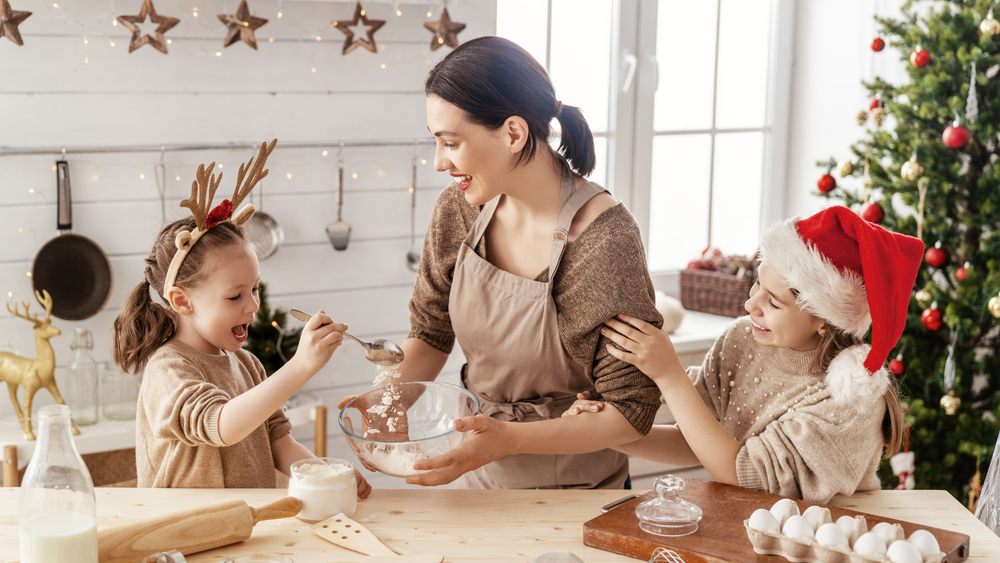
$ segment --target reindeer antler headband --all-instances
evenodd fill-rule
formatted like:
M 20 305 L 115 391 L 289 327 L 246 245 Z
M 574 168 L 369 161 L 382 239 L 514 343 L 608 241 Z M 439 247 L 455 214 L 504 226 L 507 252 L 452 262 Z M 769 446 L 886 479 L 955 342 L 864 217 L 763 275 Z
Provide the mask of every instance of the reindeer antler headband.
M 222 172 L 216 177 L 212 172 L 215 166 L 213 161 L 206 170 L 204 163 L 198 166 L 197 173 L 197 180 L 192 182 L 191 197 L 182 201 L 179 206 L 190 208 L 197 224 L 194 231 L 183 231 L 177 234 L 175 242 L 177 250 L 171 262 L 164 281 L 163 296 L 169 300 L 168 294 L 173 287 L 180 267 L 193 246 L 209 229 L 222 222 L 229 221 L 238 226 L 244 225 L 254 214 L 254 206 L 249 203 L 233 215 L 233 210 L 237 208 L 256 185 L 261 180 L 269 173 L 267 169 L 262 169 L 268 157 L 275 147 L 277 139 L 273 139 L 269 146 L 266 142 L 261 143 L 256 164 L 253 157 L 245 164 L 241 164 L 232 200 L 224 200 L 213 209 L 211 204 L 222 177 Z M 243 184 L 245 176 L 247 181 Z

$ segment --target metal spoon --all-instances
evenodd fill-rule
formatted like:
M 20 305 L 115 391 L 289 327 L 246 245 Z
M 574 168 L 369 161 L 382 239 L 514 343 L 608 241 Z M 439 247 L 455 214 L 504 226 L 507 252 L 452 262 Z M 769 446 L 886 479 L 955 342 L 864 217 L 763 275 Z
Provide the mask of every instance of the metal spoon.
M 350 338 L 358 343 L 364 348 L 364 352 L 368 360 L 378 365 L 385 366 L 391 366 L 400 364 L 404 358 L 404 353 L 398 345 L 391 341 L 383 339 L 377 339 L 370 343 L 367 343 L 346 332 L 341 333 Z M 307 322 L 311 316 L 304 312 L 293 308 L 289 310 L 289 314 L 303 322 Z

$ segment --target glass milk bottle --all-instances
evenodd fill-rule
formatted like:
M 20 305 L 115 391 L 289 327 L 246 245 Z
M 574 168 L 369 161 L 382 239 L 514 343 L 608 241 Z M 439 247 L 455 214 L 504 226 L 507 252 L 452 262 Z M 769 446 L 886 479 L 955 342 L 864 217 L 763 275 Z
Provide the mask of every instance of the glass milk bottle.
M 78 452 L 72 437 L 70 425 L 70 408 L 63 405 L 48 405 L 38 411 L 39 437 L 34 452 L 28 465 L 20 492 L 20 563 L 98 563 L 95 492 L 89 472 Z
M 93 347 L 93 339 L 90 331 L 83 328 L 76 328 L 72 345 L 73 355 L 67 367 L 67 403 L 71 409 L 73 422 L 79 427 L 96 423 L 98 416 L 98 367 L 92 356 L 90 351 Z
M 101 409 L 105 418 L 113 420 L 126 420 L 136 418 L 136 407 L 139 389 L 139 376 L 134 377 L 122 371 L 112 362 L 107 362 L 101 374 Z

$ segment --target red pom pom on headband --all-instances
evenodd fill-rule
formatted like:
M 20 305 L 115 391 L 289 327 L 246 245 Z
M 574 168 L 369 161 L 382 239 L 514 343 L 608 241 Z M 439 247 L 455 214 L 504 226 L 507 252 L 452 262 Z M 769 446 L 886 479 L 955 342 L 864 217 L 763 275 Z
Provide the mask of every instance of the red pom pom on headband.
M 233 210 L 233 206 L 230 200 L 226 199 L 210 211 L 206 217 L 205 226 L 206 230 L 210 229 L 216 225 L 231 218 Z

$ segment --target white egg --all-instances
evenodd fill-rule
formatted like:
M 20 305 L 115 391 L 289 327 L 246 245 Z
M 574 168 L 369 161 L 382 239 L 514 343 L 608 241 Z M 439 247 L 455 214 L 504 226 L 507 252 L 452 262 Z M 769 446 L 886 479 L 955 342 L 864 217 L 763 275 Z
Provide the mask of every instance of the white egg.
M 907 541 L 903 540 L 897 540 L 890 545 L 886 554 L 892 563 L 922 563 L 923 558 L 917 548 Z
M 881 522 L 873 526 L 870 531 L 878 535 L 885 545 L 890 545 L 890 535 L 893 530 L 892 524 L 885 522 Z
M 766 531 L 771 528 L 780 529 L 781 528 L 776 518 L 772 515 L 770 511 L 766 509 L 761 508 L 754 511 L 748 520 L 748 524 L 750 528 L 761 531 Z
M 793 514 L 796 515 L 800 514 L 797 504 L 791 499 L 784 498 L 778 501 L 770 508 L 770 511 L 775 518 L 779 523 L 779 525 L 783 526 L 786 520 L 785 515 L 787 509 L 786 505 L 791 504 L 793 508 Z
M 823 507 L 819 506 L 809 506 L 801 515 L 808 520 L 813 529 L 818 529 L 820 525 L 819 522 L 820 515 L 823 513 Z
M 848 536 L 844 532 L 836 523 L 828 523 L 819 527 L 816 531 L 815 538 L 820 545 L 829 546 L 841 545 L 845 546 L 849 546 Z
M 782 528 L 782 534 L 787 537 L 791 538 L 814 537 L 814 531 L 808 521 L 802 515 L 793 515 L 787 520 Z
M 854 543 L 853 550 L 857 553 L 863 555 L 872 555 L 876 554 L 885 555 L 887 549 L 884 543 L 879 536 L 871 532 L 869 532 L 860 536 Z
M 836 525 L 844 532 L 846 536 L 850 537 L 854 530 L 855 526 L 855 518 L 847 515 L 841 517 L 836 521 Z
M 919 552 L 921 556 L 925 558 L 936 555 L 940 552 L 940 548 L 935 536 L 926 530 L 919 529 L 913 532 L 908 540 Z

